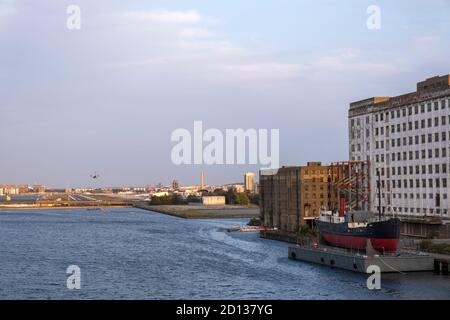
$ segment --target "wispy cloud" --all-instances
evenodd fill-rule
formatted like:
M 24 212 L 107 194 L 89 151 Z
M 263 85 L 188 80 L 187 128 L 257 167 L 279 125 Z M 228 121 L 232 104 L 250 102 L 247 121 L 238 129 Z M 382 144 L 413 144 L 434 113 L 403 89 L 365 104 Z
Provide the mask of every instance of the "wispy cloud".
M 332 52 L 318 57 L 316 61 L 311 64 L 310 68 L 321 70 L 328 73 L 333 72 L 342 72 L 355 74 L 355 73 L 376 75 L 381 76 L 387 76 L 399 71 L 399 69 L 393 61 L 374 61 L 366 54 L 364 55 L 360 50 L 353 48 L 341 48 L 335 50 Z
M 161 23 L 189 24 L 198 23 L 207 19 L 202 16 L 195 10 L 179 11 L 173 11 L 162 9 L 159 10 L 129 11 L 121 14 L 125 17 L 133 20 L 134 21 L 154 22 Z
M 5 24 L 7 20 L 8 19 L 12 17 L 16 11 L 13 0 L 0 0 L 0 27 L 3 25 L 1 24 Z
M 346 156 L 346 116 L 349 102 L 376 94 L 385 95 L 404 93 L 426 76 L 445 72 L 448 65 L 448 44 L 444 33 L 432 27 L 415 32 L 412 24 L 408 34 L 380 33 L 362 36 L 351 28 L 321 30 L 314 19 L 303 22 L 312 32 L 282 28 L 279 20 L 269 20 L 274 25 L 267 29 L 267 17 L 240 18 L 230 14 L 217 17 L 208 16 L 198 1 L 185 1 L 184 9 L 149 9 L 150 4 L 139 10 L 122 2 L 115 7 L 110 0 L 77 0 L 81 8 L 83 24 L 80 31 L 68 31 L 65 24 L 66 13 L 64 4 L 50 0 L 35 2 L 17 0 L 11 1 L 0 0 L 0 24 L 8 22 L 8 29 L 0 28 L 1 45 L 0 56 L 0 150 L 9 150 L 7 156 L 1 158 L 0 175 L 5 179 L 60 184 L 60 175 L 52 172 L 67 172 L 67 168 L 74 168 L 73 182 L 83 184 L 80 173 L 93 170 L 121 172 L 127 183 L 161 180 L 173 175 L 188 180 L 192 172 L 179 171 L 167 165 L 170 148 L 167 138 L 174 127 L 190 127 L 193 120 L 202 119 L 207 125 L 220 128 L 249 127 L 282 128 L 282 144 L 288 146 L 282 153 L 282 161 L 294 163 L 309 160 L 335 160 Z M 278 17 L 289 15 L 277 1 L 268 1 Z M 256 41 L 248 34 L 255 31 L 262 37 Z M 118 182 L 105 174 L 106 183 Z M 317 146 L 327 142 L 327 152 Z M 363 10 L 360 28 L 365 28 Z M 425 21 L 434 26 L 431 18 L 424 16 Z M 28 155 L 32 153 L 34 158 L 31 167 Z M 240 177 L 242 169 L 236 168 L 234 172 Z M 338 13 L 351 20 L 345 11 Z M 317 8 L 324 9 L 324 5 L 314 4 Z

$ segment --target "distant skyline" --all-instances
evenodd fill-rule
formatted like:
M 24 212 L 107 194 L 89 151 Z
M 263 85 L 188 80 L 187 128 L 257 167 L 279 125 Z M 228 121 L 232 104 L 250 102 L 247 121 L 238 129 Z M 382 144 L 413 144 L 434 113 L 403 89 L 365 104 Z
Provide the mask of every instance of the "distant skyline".
M 201 120 L 207 128 L 280 129 L 280 165 L 304 164 L 308 161 L 331 162 L 348 159 L 347 113 L 350 102 L 374 96 L 392 96 L 414 91 L 417 82 L 433 76 L 449 73 L 450 31 L 450 0 L 413 1 L 369 1 L 359 0 L 339 1 L 238 0 L 206 1 L 195 0 L 151 1 L 50 1 L 0 0 L 0 184 L 42 183 L 50 187 L 89 187 L 155 184 L 159 182 L 169 184 L 176 178 L 182 185 L 199 184 L 200 172 L 204 170 L 206 184 L 221 184 L 242 181 L 245 171 L 258 172 L 258 166 L 225 165 L 219 166 L 177 166 L 171 163 L 171 132 L 179 127 L 192 130 L 194 121 Z M 66 29 L 67 5 L 77 4 L 81 10 L 81 30 Z M 381 30 L 369 30 L 366 25 L 368 6 L 374 4 L 381 8 Z M 94 181 L 89 176 L 96 171 L 102 177 Z

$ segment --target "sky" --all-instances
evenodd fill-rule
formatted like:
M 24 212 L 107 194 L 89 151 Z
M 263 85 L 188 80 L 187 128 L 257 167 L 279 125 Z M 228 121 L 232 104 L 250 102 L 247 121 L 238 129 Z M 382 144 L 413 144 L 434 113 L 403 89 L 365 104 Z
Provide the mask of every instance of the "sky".
M 334 1 L 272 0 L 164 0 L 141 1 L 85 0 L 0 0 L 0 184 L 41 183 L 51 187 L 108 186 L 140 186 L 162 182 L 166 185 L 176 178 L 183 185 L 199 183 L 201 169 L 205 171 L 206 184 L 219 184 L 243 181 L 243 172 L 260 170 L 258 165 L 175 165 L 171 160 L 171 151 L 175 144 L 170 138 L 173 131 L 181 127 L 193 132 L 194 121 L 202 121 L 205 128 L 230 129 L 280 129 L 280 165 L 300 165 L 310 161 L 334 162 L 348 159 L 347 113 L 350 102 L 374 96 L 392 96 L 414 91 L 417 83 L 431 76 L 449 74 L 450 30 L 450 0 L 369 1 L 361 0 Z M 67 29 L 68 5 L 77 5 L 81 11 L 81 29 Z M 381 11 L 380 29 L 374 30 L 367 27 L 369 5 L 377 5 Z M 100 179 L 93 180 L 88 176 L 94 172 L 100 173 Z

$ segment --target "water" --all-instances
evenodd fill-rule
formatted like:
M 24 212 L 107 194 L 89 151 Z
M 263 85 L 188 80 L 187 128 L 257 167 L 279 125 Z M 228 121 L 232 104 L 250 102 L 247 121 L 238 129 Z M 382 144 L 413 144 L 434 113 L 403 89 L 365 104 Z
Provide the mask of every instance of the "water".
M 11 195 L 10 197 L 12 202 L 16 201 L 21 202 L 34 202 L 42 196 L 40 195 Z M 0 201 L 4 201 L 6 200 L 6 196 L 4 195 L 0 195 Z
M 106 214 L 98 211 L 73 210 L 13 211 L 0 211 L 0 299 L 450 299 L 450 277 L 433 275 L 432 273 L 382 275 L 382 290 L 371 291 L 366 288 L 366 276 L 287 259 L 287 244 L 259 238 L 256 233 L 226 233 L 221 228 L 247 223 L 248 219 L 206 220 L 186 220 L 131 208 L 108 210 Z M 74 264 L 81 268 L 81 290 L 68 290 L 66 286 L 66 268 Z

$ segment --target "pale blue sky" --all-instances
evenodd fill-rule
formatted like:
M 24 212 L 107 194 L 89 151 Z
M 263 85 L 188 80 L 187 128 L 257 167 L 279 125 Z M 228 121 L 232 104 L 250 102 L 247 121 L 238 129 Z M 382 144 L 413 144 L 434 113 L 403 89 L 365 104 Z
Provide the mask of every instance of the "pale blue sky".
M 281 164 L 301 164 L 307 161 L 339 161 L 348 158 L 346 111 L 350 102 L 376 95 L 394 95 L 413 91 L 417 82 L 431 76 L 449 73 L 450 31 L 450 0 L 414 1 L 322 1 L 254 0 L 109 1 L 0 0 L 0 183 L 39 183 L 62 187 L 90 185 L 89 174 L 97 170 L 102 176 L 97 185 L 142 185 L 159 182 L 168 183 L 176 177 L 183 184 L 198 183 L 200 169 L 204 169 L 208 183 L 224 183 L 242 180 L 242 173 L 248 170 L 257 172 L 258 166 L 174 166 L 170 159 L 170 133 L 177 128 L 192 129 L 194 120 L 202 120 L 206 128 L 280 128 Z M 66 8 L 71 3 L 81 7 L 82 27 L 78 32 L 66 29 Z M 366 8 L 373 3 L 381 8 L 381 30 L 368 30 Z

